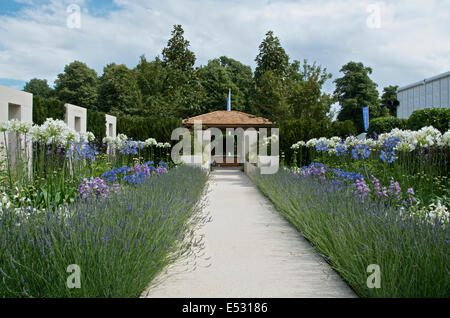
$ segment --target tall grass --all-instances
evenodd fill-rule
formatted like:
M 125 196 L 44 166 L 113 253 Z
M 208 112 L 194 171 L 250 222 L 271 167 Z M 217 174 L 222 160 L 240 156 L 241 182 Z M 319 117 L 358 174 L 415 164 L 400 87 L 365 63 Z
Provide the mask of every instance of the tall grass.
M 137 297 L 145 290 L 158 272 L 188 249 L 191 230 L 201 221 L 198 216 L 199 203 L 207 178 L 206 173 L 200 169 L 182 166 L 173 169 L 167 174 L 151 177 L 139 186 L 123 187 L 120 194 L 107 199 L 81 200 L 69 206 L 69 213 L 32 214 L 25 221 L 11 211 L 5 211 L 0 217 L 0 297 Z M 69 275 L 66 271 L 70 264 L 77 264 L 81 270 L 81 289 L 70 289 L 65 285 Z
M 260 190 L 272 201 L 279 212 L 301 232 L 326 259 L 331 265 L 355 291 L 360 297 L 448 297 L 450 293 L 449 267 L 449 240 L 448 229 L 444 228 L 437 221 L 402 215 L 395 209 L 374 201 L 364 201 L 354 196 L 352 188 L 330 184 L 311 177 L 299 177 L 286 171 L 281 171 L 274 175 L 257 175 L 252 178 Z M 381 288 L 367 288 L 367 267 L 371 264 L 378 264 L 381 269 Z

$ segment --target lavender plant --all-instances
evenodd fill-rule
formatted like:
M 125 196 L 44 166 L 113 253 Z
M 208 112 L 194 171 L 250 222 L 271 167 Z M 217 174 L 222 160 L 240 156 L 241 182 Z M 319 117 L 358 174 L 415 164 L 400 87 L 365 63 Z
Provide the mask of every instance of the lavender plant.
M 139 187 L 123 186 L 119 194 L 112 193 L 107 197 L 88 198 L 80 200 L 66 208 L 62 208 L 46 213 L 21 215 L 5 207 L 0 218 L 0 297 L 137 297 L 145 290 L 158 272 L 188 249 L 190 245 L 189 239 L 192 228 L 202 221 L 197 212 L 201 206 L 199 202 L 208 177 L 203 170 L 191 167 L 181 166 L 157 177 L 146 179 Z M 69 289 L 66 283 L 68 276 L 67 267 L 72 264 L 77 264 L 81 270 L 81 289 Z
M 426 214 L 420 217 L 402 213 L 399 208 L 379 200 L 364 200 L 359 196 L 355 196 L 355 187 L 341 183 L 325 182 L 316 176 L 300 176 L 284 170 L 274 175 L 255 175 L 253 180 L 261 191 L 273 202 L 278 211 L 308 239 L 317 250 L 355 291 L 360 297 L 448 297 L 450 289 L 448 274 L 449 241 L 448 226 L 444 226 L 442 219 Z M 378 264 L 381 270 L 381 288 L 369 288 L 366 283 L 368 278 L 367 267 L 371 264 Z M 358 190 L 361 195 L 369 190 L 359 179 Z M 391 186 L 394 193 L 398 190 L 394 181 Z

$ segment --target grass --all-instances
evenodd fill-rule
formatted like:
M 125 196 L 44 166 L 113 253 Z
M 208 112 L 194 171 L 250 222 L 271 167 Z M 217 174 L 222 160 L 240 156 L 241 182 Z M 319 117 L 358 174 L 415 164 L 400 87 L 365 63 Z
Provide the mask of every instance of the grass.
M 374 201 L 362 201 L 354 195 L 352 189 L 346 186 L 337 186 L 309 177 L 302 178 L 283 170 L 274 175 L 259 175 L 253 177 L 253 181 L 275 206 L 280 213 L 302 233 L 360 297 L 448 297 L 450 293 L 449 266 L 449 240 L 448 229 L 442 227 L 438 222 L 409 216 L 401 216 L 397 210 Z M 371 264 L 378 264 L 381 269 L 381 288 L 368 288 L 367 281 L 369 274 L 366 268 Z
M 172 169 L 168 174 L 151 177 L 139 186 L 123 187 L 120 194 L 107 199 L 81 200 L 71 205 L 69 214 L 54 213 L 30 215 L 25 221 L 11 211 L 5 211 L 0 217 L 0 297 L 138 297 L 146 288 L 159 271 L 186 251 L 190 245 L 191 230 L 201 221 L 196 213 L 200 207 L 199 203 L 208 177 L 201 169 L 183 166 Z M 81 289 L 69 289 L 65 284 L 70 274 L 66 270 L 70 264 L 77 264 L 81 270 Z

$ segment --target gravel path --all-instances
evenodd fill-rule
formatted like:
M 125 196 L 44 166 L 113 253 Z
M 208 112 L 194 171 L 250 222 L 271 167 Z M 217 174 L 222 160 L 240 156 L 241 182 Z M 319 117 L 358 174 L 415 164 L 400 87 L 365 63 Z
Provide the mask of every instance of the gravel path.
M 198 230 L 197 235 L 204 238 L 204 248 L 194 256 L 176 262 L 154 280 L 151 286 L 141 297 L 162 298 L 271 298 L 330 297 L 357 297 L 354 293 L 300 234 L 275 211 L 272 205 L 257 189 L 245 174 L 239 170 L 221 169 L 212 172 L 212 181 L 205 212 L 210 214 L 211 220 Z

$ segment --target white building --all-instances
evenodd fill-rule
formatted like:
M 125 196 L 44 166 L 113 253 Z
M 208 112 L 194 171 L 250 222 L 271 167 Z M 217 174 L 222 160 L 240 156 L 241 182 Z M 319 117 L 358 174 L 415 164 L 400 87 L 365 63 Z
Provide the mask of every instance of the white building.
M 428 108 L 448 108 L 450 105 L 450 71 L 406 86 L 401 87 L 398 89 L 397 98 L 400 104 L 397 110 L 397 118 L 407 118 L 411 115 L 413 111 Z

